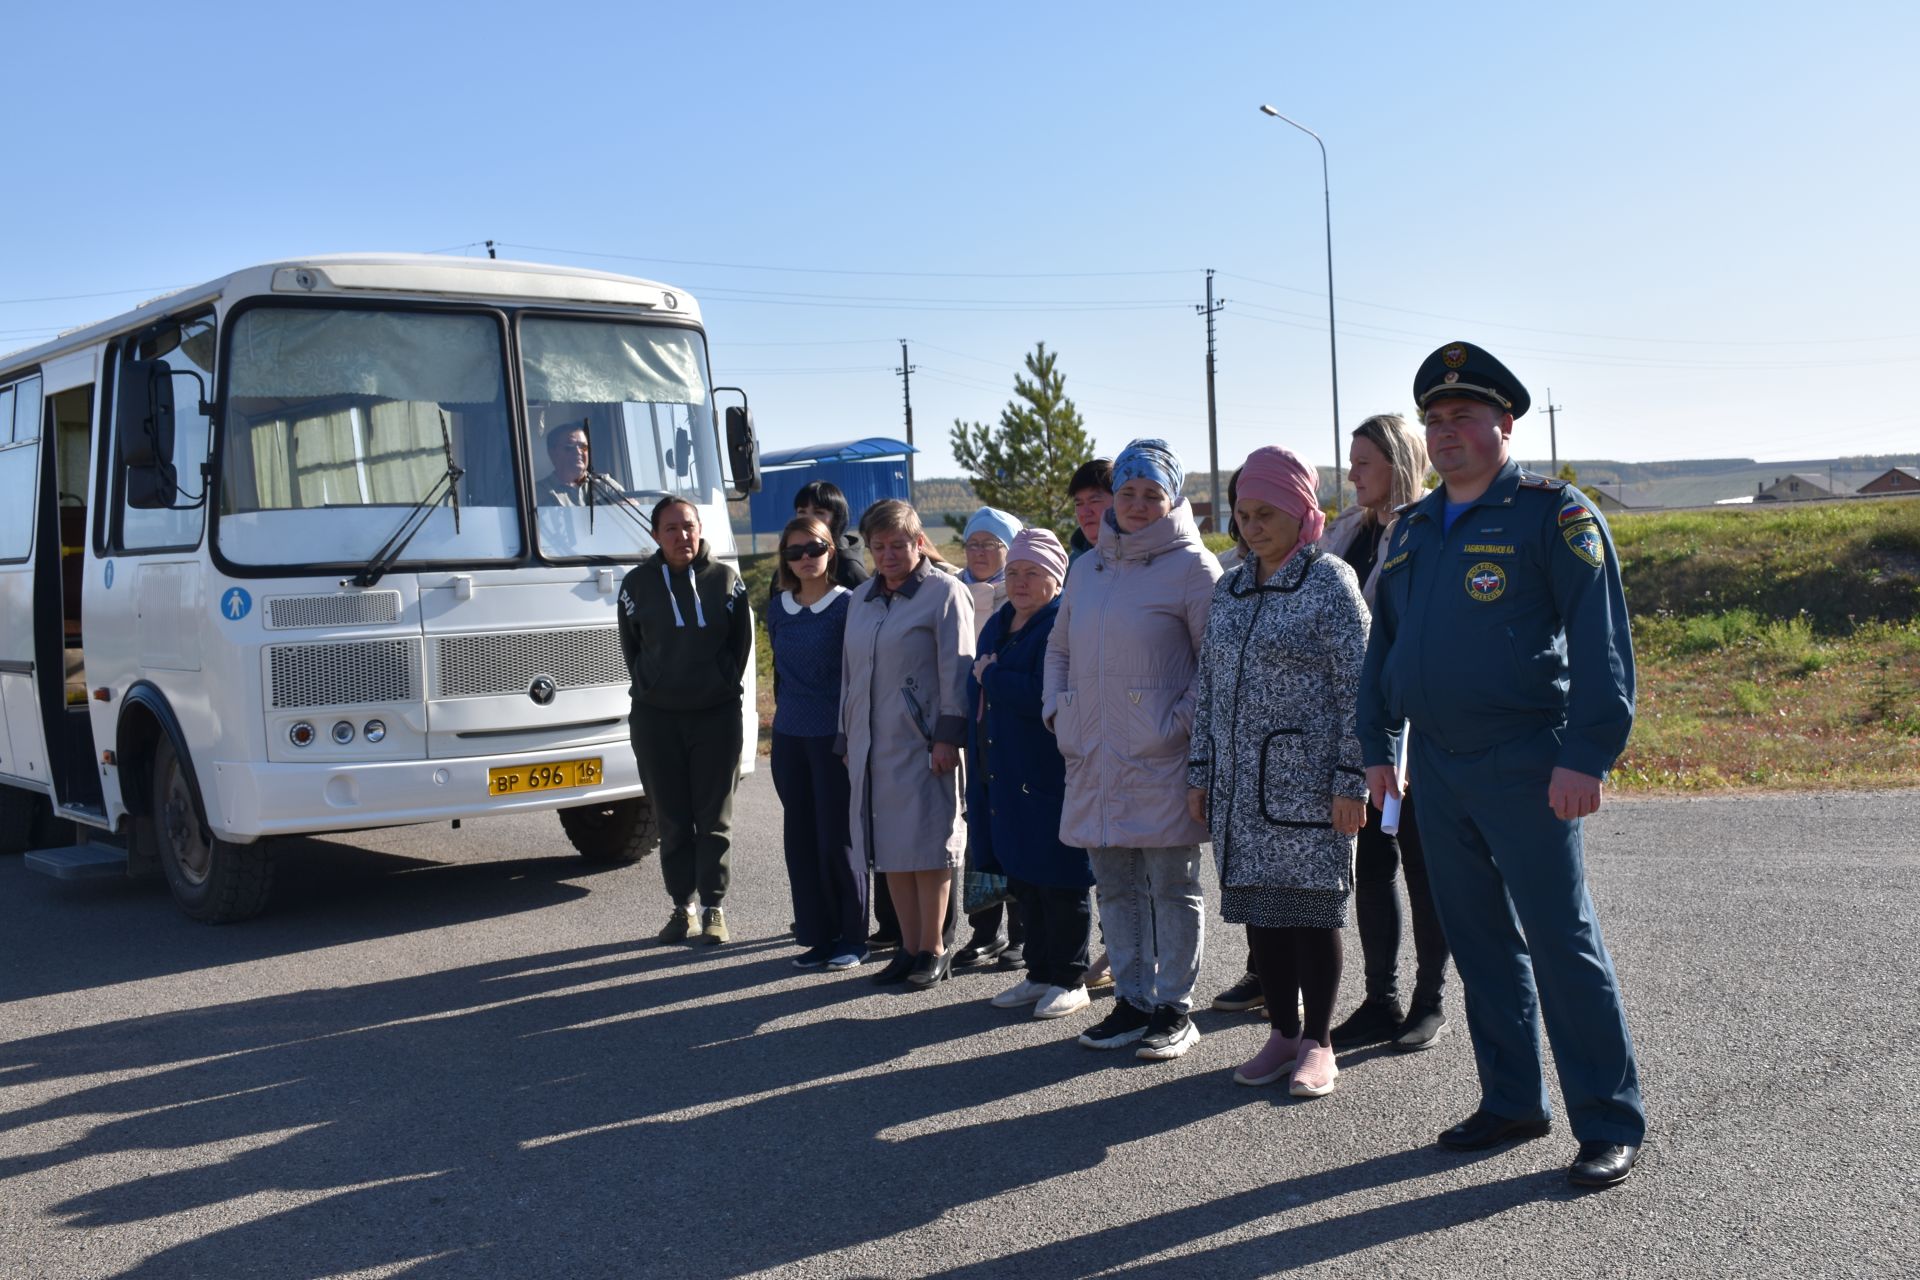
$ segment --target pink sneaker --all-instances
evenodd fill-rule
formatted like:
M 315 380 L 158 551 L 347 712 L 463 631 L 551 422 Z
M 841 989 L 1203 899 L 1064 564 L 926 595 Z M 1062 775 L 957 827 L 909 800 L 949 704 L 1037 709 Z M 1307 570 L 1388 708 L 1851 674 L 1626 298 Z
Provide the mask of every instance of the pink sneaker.
M 1339 1072 L 1332 1048 L 1314 1041 L 1302 1041 L 1302 1050 L 1290 1086 L 1292 1096 L 1308 1098 L 1324 1096 L 1334 1089 Z
M 1301 1042 L 1298 1036 L 1286 1036 L 1274 1028 L 1262 1049 L 1251 1059 L 1241 1065 L 1233 1074 L 1236 1083 L 1249 1086 L 1262 1086 L 1274 1082 L 1294 1069 L 1300 1052 Z

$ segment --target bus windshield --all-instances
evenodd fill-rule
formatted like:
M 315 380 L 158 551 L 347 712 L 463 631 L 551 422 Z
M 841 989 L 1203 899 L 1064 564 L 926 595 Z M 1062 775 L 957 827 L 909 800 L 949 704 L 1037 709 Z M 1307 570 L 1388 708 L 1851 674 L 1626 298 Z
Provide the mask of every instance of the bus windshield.
M 527 317 L 519 329 L 527 401 L 537 534 L 543 555 L 559 558 L 582 556 L 630 558 L 651 553 L 654 545 L 616 505 L 624 497 L 648 512 L 662 494 L 684 496 L 701 505 L 715 501 L 720 478 L 703 342 L 698 330 L 596 318 Z
M 259 307 L 244 312 L 232 326 L 220 479 L 219 537 L 222 554 L 236 563 L 260 565 L 361 563 L 378 552 L 407 514 L 455 467 L 461 474 L 447 501 L 434 510 L 408 546 L 404 561 L 507 559 L 522 553 L 499 321 L 485 314 Z

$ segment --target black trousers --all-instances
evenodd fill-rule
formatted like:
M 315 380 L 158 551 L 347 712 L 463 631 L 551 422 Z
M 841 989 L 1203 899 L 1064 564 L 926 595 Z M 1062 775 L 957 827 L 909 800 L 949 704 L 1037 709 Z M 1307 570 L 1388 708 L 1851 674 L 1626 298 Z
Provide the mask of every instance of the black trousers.
M 1070 989 L 1082 985 L 1089 966 L 1093 916 L 1090 890 L 1038 886 L 1009 877 L 1018 910 L 1008 912 L 1015 920 L 1025 919 L 1025 966 L 1029 980 Z
M 771 770 L 784 813 L 784 847 L 798 941 L 805 948 L 838 946 L 850 949 L 862 946 L 866 937 L 867 883 L 865 869 L 851 846 L 849 822 L 850 786 L 845 764 L 833 751 L 833 738 L 788 735 L 775 731 L 772 736 Z
M 1374 807 L 1359 834 L 1355 868 L 1355 915 L 1364 959 L 1365 987 L 1369 1000 L 1392 1001 L 1398 997 L 1398 960 L 1402 934 L 1402 920 L 1395 874 L 1404 867 L 1411 918 L 1417 973 L 1411 1003 L 1416 1006 L 1440 1004 L 1446 967 L 1450 953 L 1429 886 L 1427 871 L 1414 810 L 1413 792 L 1403 797 L 1399 835 L 1390 837 L 1379 830 L 1380 810 Z
M 998 904 L 967 916 L 974 936 L 990 939 L 1000 934 L 1003 917 L 1006 922 L 1006 936 L 1010 945 L 1024 945 L 1025 929 L 1017 894 L 1015 902 L 1010 904 Z
M 738 704 L 698 711 L 667 711 L 635 704 L 630 721 L 631 739 L 643 787 L 650 798 L 659 828 L 661 867 L 667 895 L 678 905 L 691 905 L 696 896 L 703 907 L 719 906 L 728 888 L 731 812 L 738 781 L 743 735 L 742 712 Z

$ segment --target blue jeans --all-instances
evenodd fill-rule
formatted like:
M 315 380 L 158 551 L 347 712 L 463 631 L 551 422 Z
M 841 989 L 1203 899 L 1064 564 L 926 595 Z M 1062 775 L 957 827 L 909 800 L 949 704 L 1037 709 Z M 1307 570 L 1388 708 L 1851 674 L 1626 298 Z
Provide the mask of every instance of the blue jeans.
M 1162 1004 L 1189 1013 L 1200 964 L 1205 913 L 1201 886 L 1199 845 L 1144 849 L 1110 847 L 1088 849 L 1097 884 L 1101 925 L 1118 996 L 1146 1012 Z

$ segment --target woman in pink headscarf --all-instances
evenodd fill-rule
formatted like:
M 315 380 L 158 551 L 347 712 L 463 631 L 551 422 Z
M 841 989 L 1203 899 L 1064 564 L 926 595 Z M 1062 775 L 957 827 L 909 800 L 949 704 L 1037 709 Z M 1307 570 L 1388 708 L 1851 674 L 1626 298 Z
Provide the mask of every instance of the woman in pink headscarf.
M 1221 887 L 1222 919 L 1247 925 L 1272 1029 L 1266 1044 L 1234 1073 L 1238 1083 L 1261 1086 L 1289 1075 L 1293 1095 L 1315 1098 L 1331 1091 L 1338 1073 L 1329 1030 L 1342 966 L 1342 930 L 1352 889 L 1355 837 L 1366 815 L 1366 791 L 1355 727 L 1356 701 L 1370 618 L 1352 567 L 1314 546 L 1324 528 L 1314 471 L 1288 450 L 1268 446 L 1252 453 L 1241 472 L 1233 516 L 1248 554 L 1216 586 L 1200 658 L 1187 794 L 1192 815 L 1209 826 Z

